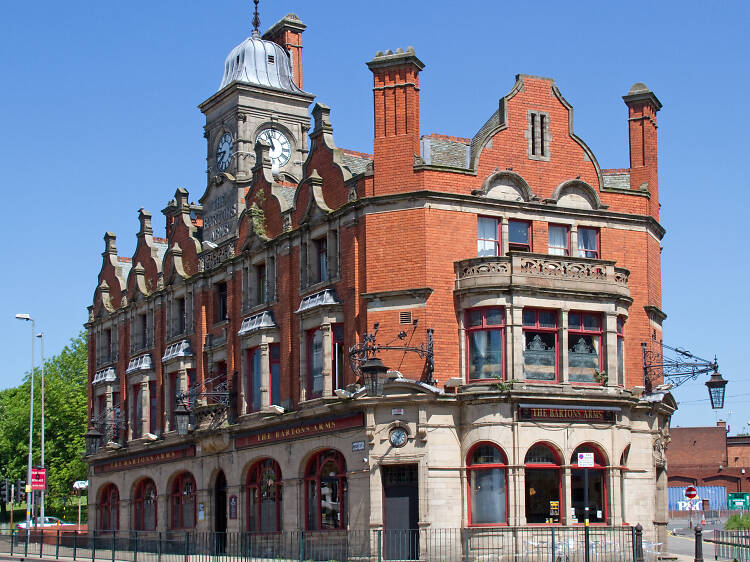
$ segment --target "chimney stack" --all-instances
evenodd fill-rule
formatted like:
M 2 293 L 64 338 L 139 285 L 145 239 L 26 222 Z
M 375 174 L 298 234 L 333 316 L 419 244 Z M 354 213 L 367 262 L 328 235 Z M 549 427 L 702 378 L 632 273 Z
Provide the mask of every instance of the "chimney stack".
M 374 195 L 380 195 L 397 192 L 413 188 L 413 176 L 414 156 L 420 153 L 419 126 L 419 73 L 425 65 L 417 58 L 413 46 L 404 51 L 400 48 L 394 53 L 389 50 L 384 53 L 380 52 L 367 64 L 373 74 L 374 114 Z
M 291 61 L 294 83 L 303 91 L 302 52 L 302 32 L 307 28 L 296 14 L 290 13 L 277 22 L 262 35 L 262 39 L 271 41 L 277 44 L 283 48 L 289 53 Z
M 623 99 L 629 110 L 628 120 L 629 126 L 630 170 L 630 177 L 631 189 L 637 189 L 648 190 L 651 195 L 650 206 L 651 214 L 655 219 L 659 220 L 657 124 L 657 112 L 661 109 L 662 104 L 650 89 L 644 84 L 639 82 L 633 85 L 627 95 Z

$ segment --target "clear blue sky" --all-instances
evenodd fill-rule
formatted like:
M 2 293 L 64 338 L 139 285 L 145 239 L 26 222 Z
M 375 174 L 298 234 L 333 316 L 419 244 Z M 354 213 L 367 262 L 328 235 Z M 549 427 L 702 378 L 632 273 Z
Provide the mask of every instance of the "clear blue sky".
M 626 109 L 621 98 L 635 81 L 645 82 L 665 105 L 659 116 L 661 216 L 668 233 L 663 241 L 663 308 L 666 313 L 665 342 L 705 357 L 718 356 L 722 373 L 729 380 L 727 406 L 719 415 L 729 419 L 734 434 L 750 421 L 750 380 L 743 356 L 749 337 L 742 329 L 750 268 L 747 229 L 750 183 L 745 165 L 750 154 L 747 130 L 750 84 L 747 34 L 750 6 L 747 2 L 649 1 L 614 2 L 388 1 L 384 2 L 261 0 L 262 29 L 293 11 L 309 26 L 304 35 L 304 87 L 329 107 L 338 146 L 368 152 L 372 149 L 371 75 L 365 64 L 377 51 L 413 45 L 426 66 L 421 76 L 421 132 L 471 137 L 495 109 L 519 72 L 554 77 L 564 96 L 575 107 L 575 130 L 593 149 L 602 167 L 628 167 Z M 195 106 L 218 90 L 226 54 L 251 32 L 250 0 L 126 2 L 6 2 L 0 24 L 0 79 L 2 191 L 7 213 L 0 282 L 1 388 L 17 385 L 30 366 L 30 328 L 13 318 L 16 312 L 30 312 L 46 335 L 48 355 L 56 353 L 83 327 L 100 266 L 104 231 L 116 232 L 120 255 L 133 255 L 140 206 L 153 212 L 155 231 L 163 236 L 164 221 L 160 211 L 180 185 L 197 201 L 205 186 L 205 141 L 202 135 L 203 116 Z M 675 391 L 682 405 L 672 423 L 684 426 L 714 424 L 702 379 Z

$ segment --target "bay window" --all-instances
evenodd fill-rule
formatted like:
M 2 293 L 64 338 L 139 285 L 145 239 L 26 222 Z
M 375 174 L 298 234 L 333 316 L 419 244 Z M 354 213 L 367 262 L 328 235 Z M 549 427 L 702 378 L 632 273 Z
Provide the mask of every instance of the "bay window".
M 554 225 L 550 224 L 548 228 L 548 253 L 552 255 L 570 256 L 570 237 L 569 228 L 564 225 Z
M 523 309 L 523 340 L 524 344 L 523 359 L 523 371 L 525 380 L 552 381 L 557 381 L 557 353 L 558 331 L 557 320 L 558 312 L 554 310 L 538 309 Z
M 599 238 L 599 229 L 595 228 L 579 227 L 577 232 L 578 246 L 578 257 L 600 259 Z
M 525 484 L 525 514 L 527 523 L 560 523 L 561 505 L 561 478 L 560 461 L 556 453 L 547 444 L 538 444 L 531 447 L 527 453 L 524 462 Z
M 346 528 L 345 514 L 347 491 L 346 466 L 344 457 L 341 453 L 335 450 L 330 449 L 321 451 L 314 455 L 308 463 L 305 473 L 306 530 L 333 530 Z
M 503 356 L 505 328 L 505 313 L 503 308 L 482 308 L 467 311 L 467 320 L 468 378 L 469 382 L 490 379 L 504 379 L 504 360 Z
M 332 389 L 343 388 L 344 384 L 343 376 L 345 363 L 346 351 L 344 344 L 344 329 L 342 324 L 337 324 L 332 327 L 333 343 L 332 364 Z
M 280 344 L 277 343 L 273 344 L 269 344 L 270 384 L 269 392 L 270 390 L 269 403 L 272 404 L 281 404 L 280 379 L 281 379 L 280 368 Z
M 262 407 L 261 378 L 261 353 L 260 348 L 256 347 L 247 351 L 247 384 L 246 388 L 248 389 L 247 398 L 248 411 L 252 412 L 259 411 Z
M 469 525 L 494 525 L 507 523 L 507 463 L 504 455 L 494 444 L 486 443 L 480 443 L 471 450 L 467 459 L 468 484 L 469 490 Z
M 603 382 L 599 375 L 602 365 L 602 319 L 601 314 L 577 312 L 569 312 L 568 317 L 568 362 L 569 378 L 571 382 L 599 383 Z
M 617 319 L 617 357 L 618 369 L 617 382 L 619 386 L 624 386 L 624 373 L 625 369 L 624 360 L 624 329 L 625 319 L 620 315 Z
M 281 526 L 282 480 L 280 467 L 276 461 L 268 458 L 257 461 L 249 470 L 246 484 L 247 500 L 247 532 L 263 533 L 280 532 Z
M 510 250 L 518 250 L 530 252 L 531 250 L 531 223 L 527 221 L 513 220 L 508 220 L 508 242 Z
M 498 219 L 485 217 L 478 217 L 478 232 L 477 237 L 478 257 L 491 257 L 500 255 L 500 222 Z
M 323 348 L 323 330 L 320 328 L 308 332 L 307 341 L 308 374 L 307 381 L 307 399 L 316 398 L 322 396 L 323 390 L 323 361 L 324 357 Z

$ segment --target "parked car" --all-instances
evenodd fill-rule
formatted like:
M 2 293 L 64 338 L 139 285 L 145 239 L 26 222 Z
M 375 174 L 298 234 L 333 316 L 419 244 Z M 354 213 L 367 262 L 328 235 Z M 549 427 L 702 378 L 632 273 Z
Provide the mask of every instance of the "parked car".
M 58 518 L 49 516 L 45 516 L 44 518 L 40 517 L 34 518 L 31 522 L 31 529 L 40 528 L 66 528 L 68 527 L 73 528 L 76 524 L 65 522 Z M 15 526 L 19 530 L 25 530 L 28 524 L 24 521 Z

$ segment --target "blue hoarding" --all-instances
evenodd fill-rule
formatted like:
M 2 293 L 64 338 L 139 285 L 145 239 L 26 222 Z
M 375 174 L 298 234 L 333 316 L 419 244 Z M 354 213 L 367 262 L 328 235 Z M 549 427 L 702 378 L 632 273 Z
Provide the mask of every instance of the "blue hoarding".
M 709 499 L 709 509 L 714 510 L 727 509 L 727 495 L 725 486 L 697 486 L 698 499 Z M 697 500 L 688 501 L 685 497 L 685 491 L 686 487 L 668 487 L 668 498 L 669 510 L 687 510 L 691 509 L 698 510 L 702 510 L 702 502 Z

